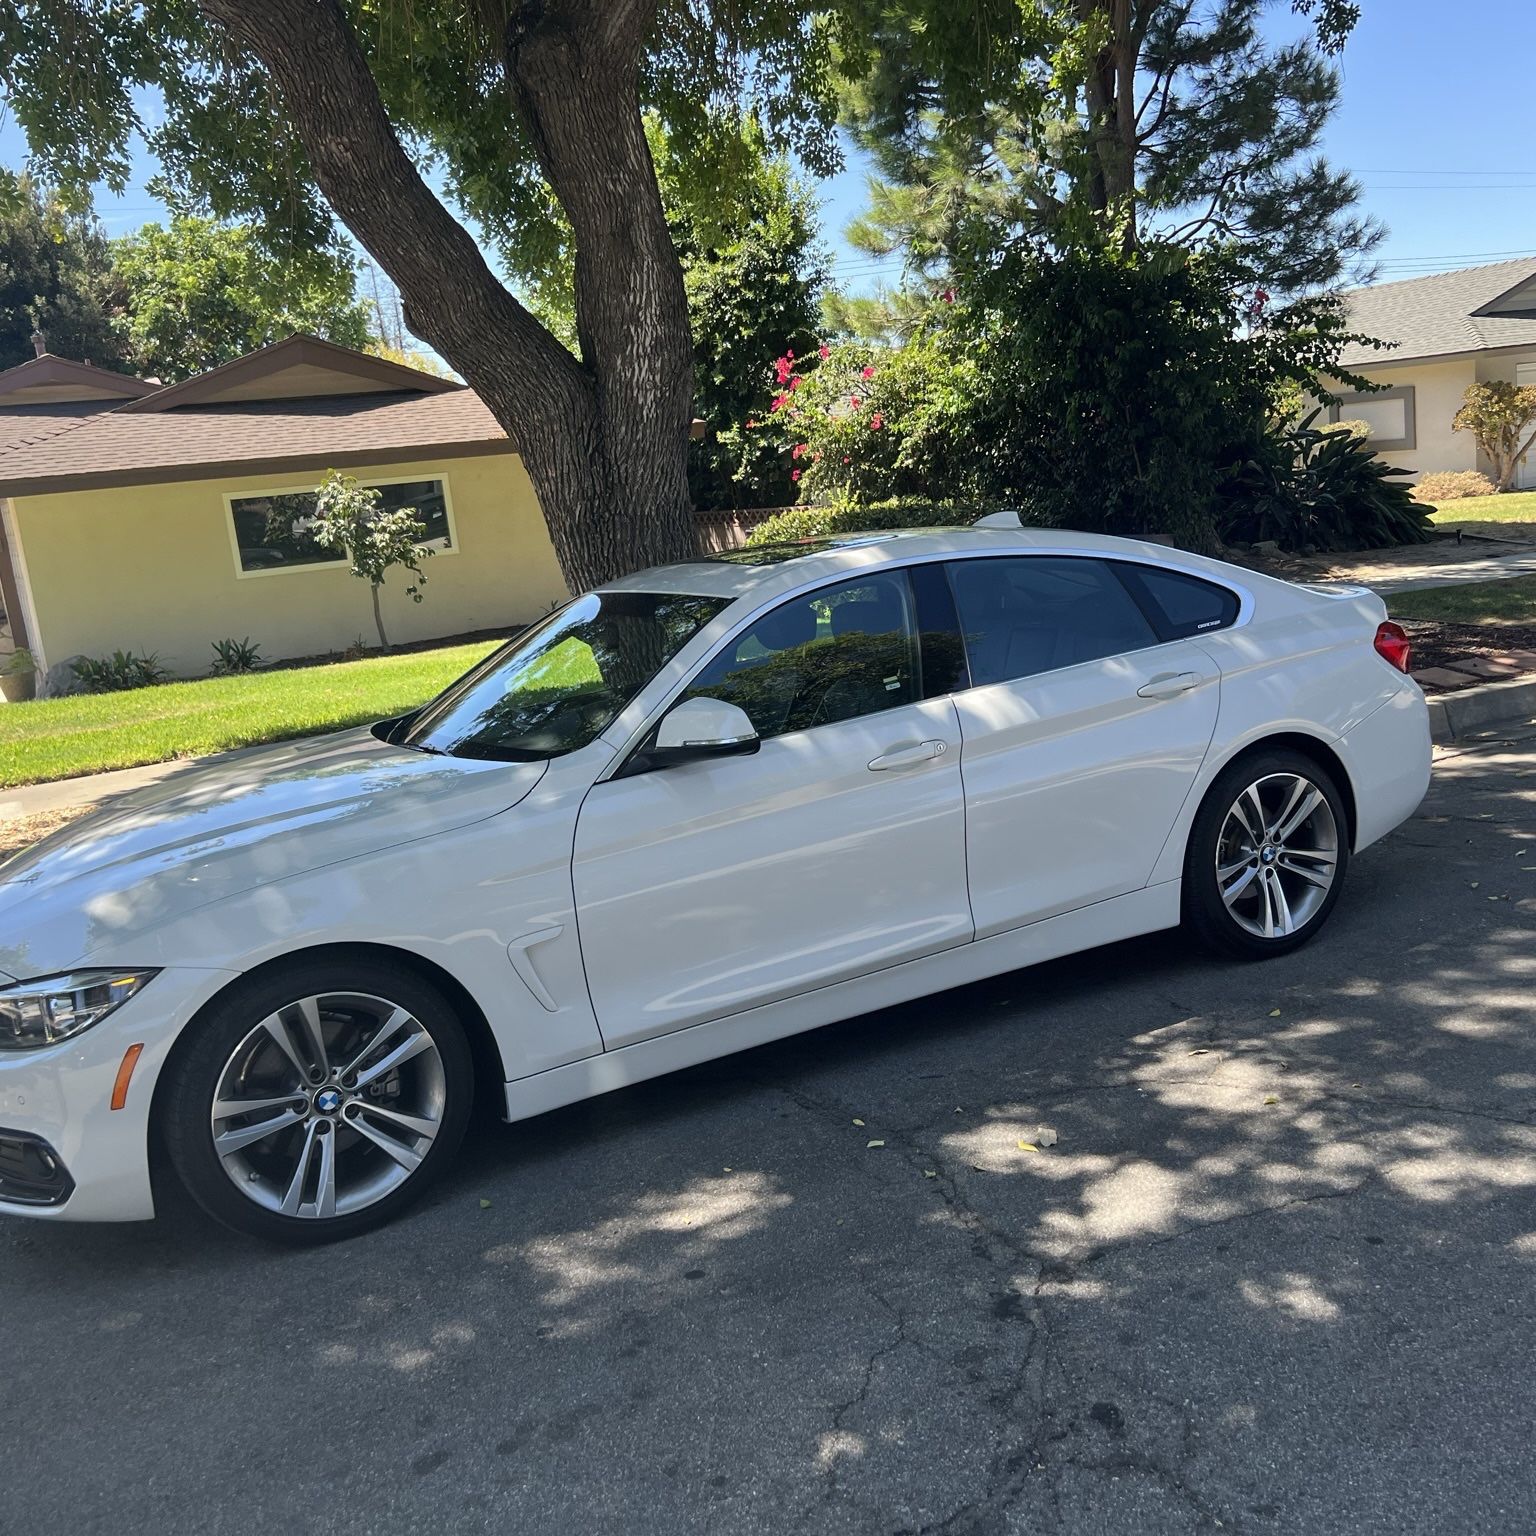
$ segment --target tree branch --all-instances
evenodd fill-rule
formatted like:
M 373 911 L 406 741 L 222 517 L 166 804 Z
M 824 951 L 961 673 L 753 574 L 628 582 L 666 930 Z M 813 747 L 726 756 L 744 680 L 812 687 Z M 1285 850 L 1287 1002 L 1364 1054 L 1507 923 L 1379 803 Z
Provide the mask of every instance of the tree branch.
M 511 431 L 517 404 L 492 383 L 498 370 L 504 375 L 509 342 L 529 391 L 559 393 L 567 410 L 590 387 L 576 361 L 492 273 L 473 240 L 430 189 L 397 139 L 362 51 L 336 0 L 266 0 L 259 6 L 236 0 L 198 0 L 200 8 L 268 71 L 307 153 L 317 182 L 338 217 L 379 262 L 400 291 L 419 333 L 483 393 Z

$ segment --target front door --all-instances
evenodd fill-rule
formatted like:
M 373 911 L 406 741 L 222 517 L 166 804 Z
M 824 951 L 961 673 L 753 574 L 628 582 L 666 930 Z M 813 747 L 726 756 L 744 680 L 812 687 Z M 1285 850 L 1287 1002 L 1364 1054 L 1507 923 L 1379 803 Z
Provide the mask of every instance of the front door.
M 762 741 L 758 753 L 623 775 L 593 787 L 580 811 L 575 841 L 574 884 L 583 957 L 600 1027 L 609 1048 L 712 1020 L 965 943 L 973 936 L 966 884 L 964 816 L 956 710 L 948 697 L 924 698 L 911 588 L 904 572 L 877 573 L 789 599 L 729 641 L 683 693 L 726 698 L 748 711 Z
M 1208 749 L 1216 721 L 1220 672 L 1193 638 L 1162 640 L 1170 628 L 1155 629 L 1147 613 L 1157 599 L 1143 585 L 1136 600 L 1109 563 L 1095 558 L 1034 556 L 957 560 L 949 568 L 975 686 L 955 696 L 963 739 L 970 891 L 978 938 L 1144 888 Z M 1190 608 L 1187 627 L 1229 622 L 1237 600 L 1210 584 L 1210 618 Z M 1198 604 L 1204 597 L 1198 589 L 1173 599 Z

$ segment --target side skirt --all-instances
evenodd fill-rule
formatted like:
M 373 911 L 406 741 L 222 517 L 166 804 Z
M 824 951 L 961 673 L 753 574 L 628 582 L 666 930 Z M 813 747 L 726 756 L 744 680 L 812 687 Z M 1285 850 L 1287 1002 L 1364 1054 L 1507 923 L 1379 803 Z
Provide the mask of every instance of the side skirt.
M 867 1012 L 1080 951 L 1176 926 L 1180 920 L 1180 881 L 1173 880 L 862 977 L 593 1056 L 507 1083 L 507 1121 L 516 1121 L 639 1082 Z

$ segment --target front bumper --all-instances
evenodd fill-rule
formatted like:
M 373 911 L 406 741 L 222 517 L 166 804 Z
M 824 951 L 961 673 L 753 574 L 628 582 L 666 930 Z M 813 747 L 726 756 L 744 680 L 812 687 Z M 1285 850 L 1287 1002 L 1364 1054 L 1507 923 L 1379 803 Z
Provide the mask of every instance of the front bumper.
M 71 1040 L 34 1052 L 0 1052 L 0 1213 L 67 1221 L 125 1221 L 150 1219 L 154 1214 L 149 1167 L 150 1105 L 159 1074 L 178 1035 L 198 1009 L 234 976 L 233 972 L 176 967 L 162 970 L 147 986 L 99 1024 Z M 111 1109 L 112 1092 L 126 1052 L 135 1044 L 143 1045 L 122 1109 Z

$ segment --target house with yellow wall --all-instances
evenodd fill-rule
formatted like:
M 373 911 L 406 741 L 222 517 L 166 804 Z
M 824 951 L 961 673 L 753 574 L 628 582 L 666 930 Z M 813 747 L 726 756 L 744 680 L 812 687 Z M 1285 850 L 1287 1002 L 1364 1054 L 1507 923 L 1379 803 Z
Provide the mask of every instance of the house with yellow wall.
M 1382 388 L 1371 392 L 1342 391 L 1341 402 L 1329 410 L 1331 420 L 1363 420 L 1370 429 L 1370 443 L 1385 462 L 1419 476 L 1437 471 L 1491 470 L 1470 432 L 1452 430 L 1452 420 L 1472 383 L 1503 380 L 1522 385 L 1536 384 L 1536 258 L 1524 258 L 1361 288 L 1344 294 L 1349 329 L 1386 344 L 1386 350 L 1362 344 L 1350 345 L 1340 357 L 1344 366 Z M 1517 488 L 1536 488 L 1536 452 L 1517 468 Z
M 314 540 L 315 491 L 326 470 L 340 469 L 377 488 L 387 505 L 414 507 L 433 550 L 422 604 L 408 599 L 404 577 L 386 581 L 381 600 L 391 641 L 412 642 L 528 623 L 567 595 L 535 494 L 515 446 L 477 395 L 461 384 L 307 336 L 296 336 L 178 385 L 163 386 L 46 354 L 0 374 L 0 596 L 6 615 L 0 650 L 30 649 L 41 683 L 51 668 L 57 686 L 71 657 L 152 651 L 175 676 L 207 673 L 217 639 L 254 640 L 267 661 L 332 653 L 374 636 L 369 588 L 338 554 Z

